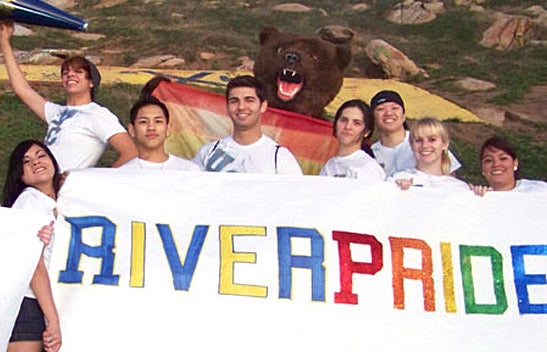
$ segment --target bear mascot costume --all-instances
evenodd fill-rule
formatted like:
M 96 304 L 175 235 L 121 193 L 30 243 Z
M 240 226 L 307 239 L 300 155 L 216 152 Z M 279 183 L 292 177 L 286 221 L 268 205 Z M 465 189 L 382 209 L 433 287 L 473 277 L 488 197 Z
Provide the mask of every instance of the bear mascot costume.
M 331 42 L 317 35 L 307 36 L 289 33 L 283 33 L 272 27 L 265 27 L 259 35 L 260 47 L 254 66 L 254 76 L 264 84 L 266 90 L 265 94 L 270 107 L 291 111 L 317 118 L 324 119 L 323 110 L 334 98 L 342 87 L 344 72 L 351 60 L 351 51 L 349 45 Z

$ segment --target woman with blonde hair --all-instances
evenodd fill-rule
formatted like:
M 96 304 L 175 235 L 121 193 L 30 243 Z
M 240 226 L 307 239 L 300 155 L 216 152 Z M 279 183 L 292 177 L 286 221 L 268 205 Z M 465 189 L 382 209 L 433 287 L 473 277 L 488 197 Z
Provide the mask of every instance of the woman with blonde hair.
M 416 164 L 415 168 L 403 170 L 392 175 L 388 180 L 393 181 L 402 189 L 405 190 L 412 186 L 427 187 L 447 187 L 463 189 L 469 189 L 465 182 L 461 181 L 450 175 L 451 165 L 448 149 L 450 142 L 448 131 L 444 125 L 436 118 L 426 117 L 414 122 L 411 127 L 409 140 L 413 154 L 416 160 Z

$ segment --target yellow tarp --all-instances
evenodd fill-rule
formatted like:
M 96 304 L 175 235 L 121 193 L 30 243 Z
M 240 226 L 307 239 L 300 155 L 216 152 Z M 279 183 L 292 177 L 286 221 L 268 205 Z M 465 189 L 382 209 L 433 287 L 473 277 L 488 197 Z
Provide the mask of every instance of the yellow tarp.
M 437 117 L 442 120 L 454 118 L 466 122 L 481 122 L 479 118 L 467 110 L 453 103 L 422 89 L 409 84 L 393 80 L 353 78 L 345 78 L 343 86 L 337 97 L 326 108 L 327 112 L 333 115 L 340 104 L 346 100 L 358 98 L 368 103 L 373 95 L 380 90 L 389 89 L 399 92 L 405 102 L 407 115 L 411 118 L 419 118 L 427 116 Z M 163 74 L 180 83 L 185 83 L 212 88 L 222 89 L 229 79 L 239 74 L 249 74 L 249 72 L 233 71 L 217 71 L 161 70 L 100 66 L 103 84 L 125 83 L 142 85 L 155 75 Z M 21 65 L 21 68 L 29 81 L 46 82 L 59 81 L 59 66 L 45 66 Z M 7 80 L 7 75 L 4 66 L 0 66 L 0 80 Z

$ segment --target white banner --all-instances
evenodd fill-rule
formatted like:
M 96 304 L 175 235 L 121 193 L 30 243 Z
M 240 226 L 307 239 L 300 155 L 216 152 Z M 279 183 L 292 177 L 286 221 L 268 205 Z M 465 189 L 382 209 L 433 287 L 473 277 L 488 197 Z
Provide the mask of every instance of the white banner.
M 37 237 L 38 230 L 44 225 L 49 224 L 49 218 L 41 214 L 26 210 L 12 209 L 0 207 L 0 217 L 2 225 L 2 233 L 0 237 L 0 331 L 0 351 L 6 350 L 17 315 L 24 296 L 27 290 L 39 260 L 43 246 Z
M 171 171 L 134 173 L 109 168 L 72 172 L 63 187 L 58 208 L 64 219 L 58 219 L 50 269 L 62 325 L 65 351 L 256 351 L 538 351 L 545 350 L 547 318 L 547 218 L 547 196 L 537 195 L 490 193 L 481 198 L 469 192 L 451 194 L 438 190 L 415 188 L 405 192 L 388 183 L 372 188 L 363 187 L 358 180 L 305 176 L 299 177 L 238 174 L 192 173 Z

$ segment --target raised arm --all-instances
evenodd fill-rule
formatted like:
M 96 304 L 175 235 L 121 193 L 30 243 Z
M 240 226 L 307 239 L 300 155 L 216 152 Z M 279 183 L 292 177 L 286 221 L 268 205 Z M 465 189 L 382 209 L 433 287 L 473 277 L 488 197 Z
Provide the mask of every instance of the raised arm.
M 10 38 L 13 33 L 14 29 L 13 23 L 0 21 L 0 49 L 4 56 L 4 60 L 10 83 L 14 91 L 19 97 L 40 119 L 45 120 L 45 114 L 44 110 L 46 99 L 32 88 L 25 78 L 16 61 L 10 42 Z
M 118 133 L 112 136 L 109 140 L 109 142 L 114 149 L 118 152 L 119 156 L 117 160 L 112 164 L 112 167 L 118 167 L 124 164 L 138 155 L 137 149 L 128 133 L 124 132 L 125 133 Z

